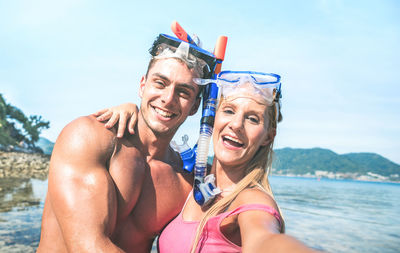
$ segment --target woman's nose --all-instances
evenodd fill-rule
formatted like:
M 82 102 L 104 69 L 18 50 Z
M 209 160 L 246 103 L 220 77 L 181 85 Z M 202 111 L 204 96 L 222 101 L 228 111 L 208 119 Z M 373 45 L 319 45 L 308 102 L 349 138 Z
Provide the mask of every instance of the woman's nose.
M 239 114 L 235 115 L 230 122 L 230 126 L 232 129 L 233 130 L 238 130 L 238 131 L 242 129 L 243 127 L 243 117 Z

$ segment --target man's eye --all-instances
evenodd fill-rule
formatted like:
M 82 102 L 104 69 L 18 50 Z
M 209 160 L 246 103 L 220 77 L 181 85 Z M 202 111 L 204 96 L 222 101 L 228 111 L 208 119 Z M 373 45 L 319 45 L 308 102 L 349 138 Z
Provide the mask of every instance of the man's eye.
M 165 85 L 163 81 L 159 80 L 155 80 L 154 83 L 156 87 L 164 87 Z
M 189 91 L 185 90 L 180 90 L 179 93 L 180 96 L 184 98 L 188 98 L 192 95 L 191 94 Z

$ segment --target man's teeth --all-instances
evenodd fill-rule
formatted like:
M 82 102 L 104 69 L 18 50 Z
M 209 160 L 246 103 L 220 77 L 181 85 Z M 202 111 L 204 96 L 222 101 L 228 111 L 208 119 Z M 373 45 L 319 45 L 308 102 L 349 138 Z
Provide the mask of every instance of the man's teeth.
M 239 145 L 243 145 L 243 143 L 239 140 L 230 136 L 224 136 L 224 138 L 236 143 Z
M 168 117 L 169 118 L 173 116 L 174 114 L 170 112 L 165 111 L 158 108 L 154 107 L 154 110 L 160 115 L 164 117 Z

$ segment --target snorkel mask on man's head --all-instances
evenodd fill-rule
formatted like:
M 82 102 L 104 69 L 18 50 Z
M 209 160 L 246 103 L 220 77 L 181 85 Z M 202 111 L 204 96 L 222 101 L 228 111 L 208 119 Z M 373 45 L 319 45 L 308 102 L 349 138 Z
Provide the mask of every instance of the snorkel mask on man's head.
M 178 59 L 182 61 L 187 65 L 189 69 L 195 69 L 195 71 L 199 73 L 202 78 L 210 78 L 212 74 L 217 63 L 217 60 L 214 55 L 201 48 L 197 46 L 186 42 L 177 38 L 164 34 L 160 34 L 154 42 L 152 46 L 149 51 L 152 56 L 155 60 L 159 59 L 174 58 Z

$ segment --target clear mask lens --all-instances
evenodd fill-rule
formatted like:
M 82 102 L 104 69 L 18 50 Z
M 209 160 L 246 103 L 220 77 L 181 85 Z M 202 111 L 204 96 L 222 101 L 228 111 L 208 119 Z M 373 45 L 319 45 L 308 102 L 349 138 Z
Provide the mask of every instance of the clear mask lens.
M 218 77 L 218 79 L 229 84 L 238 84 L 247 81 L 249 81 L 257 85 L 274 85 L 280 82 L 280 76 L 275 74 L 268 74 L 253 72 L 221 72 L 221 73 Z
M 206 66 L 206 71 L 208 72 L 211 70 L 205 61 L 201 59 L 196 57 L 189 53 L 189 44 L 185 42 L 182 42 L 179 46 L 179 47 L 175 49 L 172 47 L 166 44 L 161 44 L 158 49 L 157 55 L 153 57 L 156 59 L 160 59 L 175 58 L 184 61 L 189 68 L 194 68 L 202 75 L 204 74 L 203 71 Z
M 198 46 L 190 44 L 186 42 L 171 36 L 164 34 L 160 34 L 154 42 L 152 46 L 149 51 L 153 58 L 155 59 L 174 58 L 179 59 L 186 63 L 187 66 L 192 69 L 193 68 L 198 71 L 200 75 L 206 78 L 211 78 L 211 74 L 215 67 L 217 61 L 214 55 Z
M 275 101 L 276 103 L 280 97 L 280 90 L 281 84 L 279 75 L 270 73 L 253 72 L 247 71 L 224 71 L 219 73 L 216 80 L 208 79 L 196 79 L 195 82 L 200 85 L 204 85 L 213 82 L 217 84 L 220 89 L 220 94 L 224 97 L 243 95 L 253 96 L 254 95 L 267 102 L 267 104 L 271 104 Z

